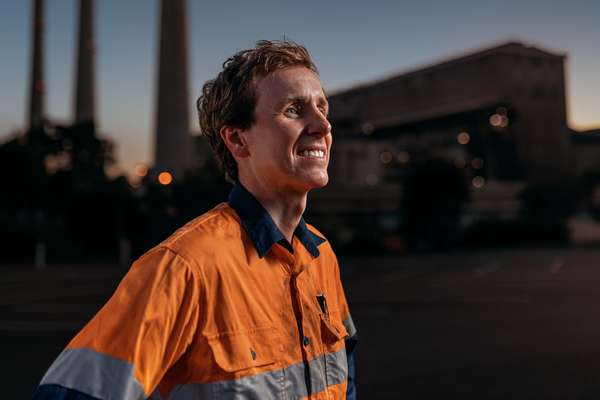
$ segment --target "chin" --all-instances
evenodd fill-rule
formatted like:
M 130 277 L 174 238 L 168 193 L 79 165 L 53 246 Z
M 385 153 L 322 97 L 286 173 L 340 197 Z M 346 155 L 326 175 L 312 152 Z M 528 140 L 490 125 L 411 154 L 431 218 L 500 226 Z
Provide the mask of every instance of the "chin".
M 301 174 L 290 175 L 288 182 L 290 186 L 295 188 L 295 190 L 304 191 L 308 191 L 314 189 L 322 188 L 328 184 L 329 178 L 327 171 L 318 170 L 314 170 L 309 172 L 308 171 Z
M 328 184 L 329 179 L 327 174 L 325 173 L 326 174 L 317 177 L 313 177 L 310 181 L 309 189 L 316 189 L 324 187 Z

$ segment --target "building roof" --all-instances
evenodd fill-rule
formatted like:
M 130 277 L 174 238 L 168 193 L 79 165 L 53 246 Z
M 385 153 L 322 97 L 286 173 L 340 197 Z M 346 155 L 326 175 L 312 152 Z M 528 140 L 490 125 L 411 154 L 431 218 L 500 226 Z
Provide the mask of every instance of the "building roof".
M 398 80 L 404 79 L 413 75 L 418 75 L 444 69 L 453 66 L 470 62 L 492 55 L 504 54 L 538 58 L 553 59 L 563 60 L 567 55 L 564 53 L 555 53 L 517 41 L 508 41 L 495 46 L 468 52 L 462 55 L 457 56 L 418 68 L 399 73 L 395 73 L 390 76 L 358 84 L 354 86 L 331 93 L 330 97 L 342 96 L 350 93 L 355 94 L 360 91 L 370 89 L 376 86 L 384 86 Z

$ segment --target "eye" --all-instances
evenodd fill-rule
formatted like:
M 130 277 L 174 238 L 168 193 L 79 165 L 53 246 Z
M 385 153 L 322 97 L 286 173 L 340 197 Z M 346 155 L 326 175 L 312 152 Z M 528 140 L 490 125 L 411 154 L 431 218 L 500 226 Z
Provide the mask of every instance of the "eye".
M 328 117 L 329 111 L 328 107 L 326 106 L 320 106 L 318 107 L 322 114 L 326 117 Z
M 294 104 L 289 106 L 285 109 L 285 113 L 295 115 L 299 115 L 301 111 L 301 106 L 297 104 Z

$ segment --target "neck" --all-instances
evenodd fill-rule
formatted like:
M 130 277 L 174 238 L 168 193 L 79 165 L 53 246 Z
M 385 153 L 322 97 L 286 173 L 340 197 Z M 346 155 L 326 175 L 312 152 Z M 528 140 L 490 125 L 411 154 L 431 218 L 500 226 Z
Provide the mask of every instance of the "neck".
M 267 211 L 280 231 L 289 243 L 292 243 L 293 234 L 299 223 L 306 206 L 307 196 L 307 192 L 296 192 L 289 190 L 279 190 L 268 187 L 254 180 L 245 179 L 240 175 L 240 182 L 259 202 Z

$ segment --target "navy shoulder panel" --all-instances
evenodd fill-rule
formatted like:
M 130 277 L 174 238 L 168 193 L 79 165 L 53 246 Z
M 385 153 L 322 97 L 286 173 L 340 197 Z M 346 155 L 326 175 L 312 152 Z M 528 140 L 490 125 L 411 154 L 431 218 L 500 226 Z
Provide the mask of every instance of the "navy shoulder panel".
M 41 384 L 37 389 L 33 396 L 33 400 L 102 400 L 95 397 L 90 396 L 84 393 L 55 384 Z

